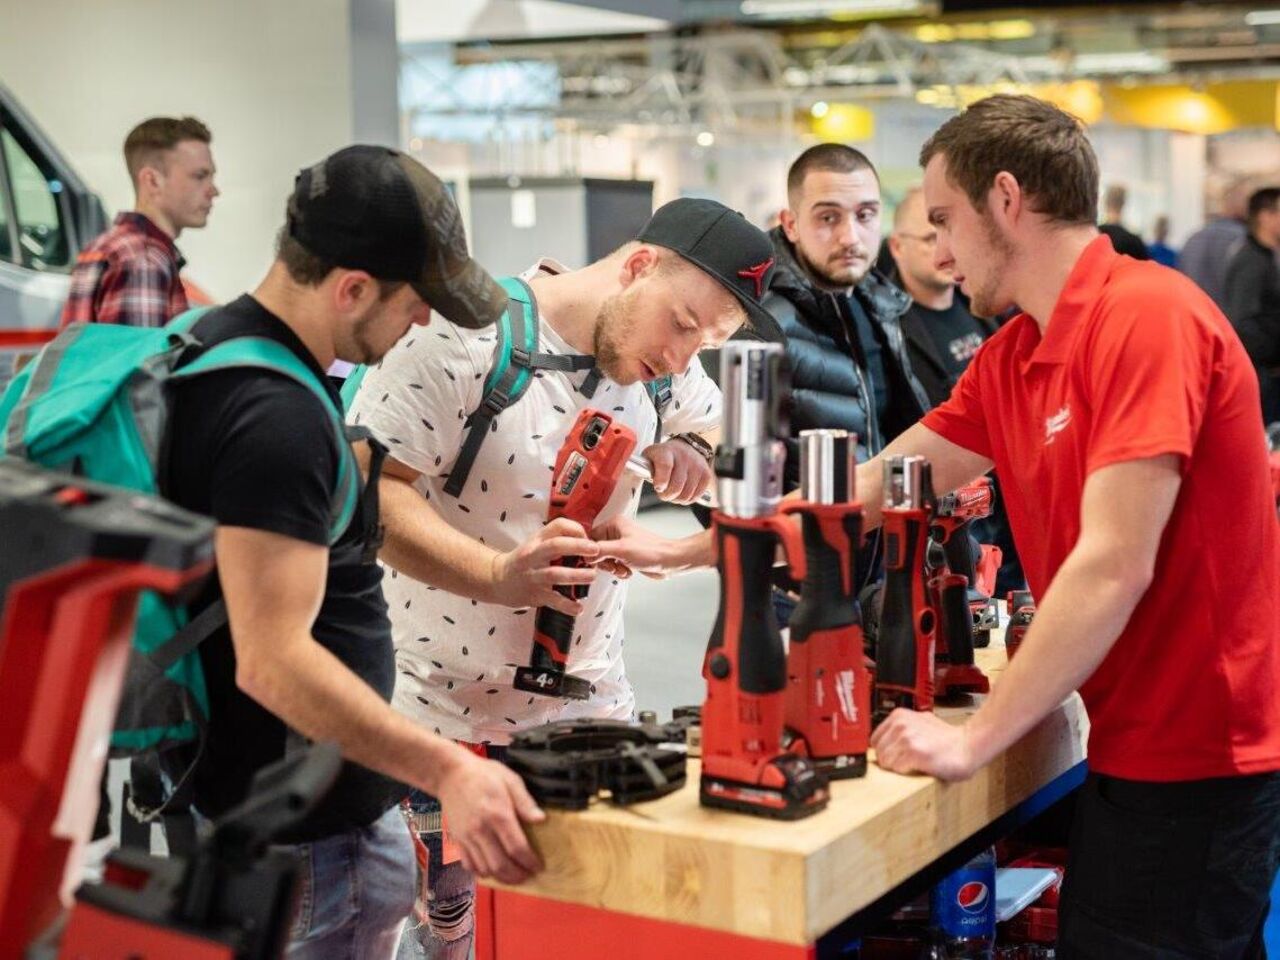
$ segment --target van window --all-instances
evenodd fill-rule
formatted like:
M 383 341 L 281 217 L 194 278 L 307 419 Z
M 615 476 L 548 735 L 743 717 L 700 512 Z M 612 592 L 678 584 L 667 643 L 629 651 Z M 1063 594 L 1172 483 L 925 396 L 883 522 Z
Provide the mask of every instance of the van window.
M 63 188 L 59 180 L 47 177 L 34 160 L 7 129 L 0 131 L 0 144 L 8 168 L 18 229 L 19 256 L 13 258 L 31 269 L 65 271 L 71 266 L 70 248 L 59 195 Z

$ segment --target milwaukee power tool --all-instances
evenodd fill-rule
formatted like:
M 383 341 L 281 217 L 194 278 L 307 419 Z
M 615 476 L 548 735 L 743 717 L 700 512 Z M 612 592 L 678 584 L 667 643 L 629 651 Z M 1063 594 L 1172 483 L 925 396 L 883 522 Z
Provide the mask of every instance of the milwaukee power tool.
M 782 737 L 787 685 L 787 661 L 771 599 L 771 569 L 781 540 L 795 578 L 803 580 L 803 545 L 793 522 L 778 513 L 786 448 L 779 438 L 788 432 L 782 405 L 790 390 L 782 346 L 774 343 L 730 342 L 722 350 L 720 383 L 724 398 L 723 433 L 715 458 L 719 508 L 711 514 L 720 575 L 719 610 L 703 664 L 708 694 L 702 710 L 702 767 L 700 796 L 703 805 L 781 819 L 797 819 L 819 811 L 829 801 L 828 785 L 811 760 L 783 750 Z
M 995 495 L 991 479 L 982 477 L 939 498 L 931 530 L 932 538 L 942 546 L 946 554 L 946 563 L 951 573 L 966 577 L 968 602 L 973 618 L 973 647 L 986 647 L 989 643 L 990 633 L 998 624 L 998 605 L 993 598 L 996 577 L 1002 558 L 1002 551 L 996 546 L 984 544 L 979 548 L 980 559 L 975 565 L 972 553 L 972 521 L 990 516 L 994 507 Z
M 805 558 L 805 575 L 800 600 L 790 620 L 785 740 L 789 749 L 808 757 L 831 780 L 864 776 L 871 725 L 871 675 L 867 667 L 855 576 L 857 552 L 862 537 L 862 508 L 855 498 L 856 436 L 842 430 L 807 430 L 800 433 L 801 500 L 785 503 L 782 512 L 801 516 Z
M 991 481 L 983 477 L 938 499 L 931 522 L 930 533 L 932 540 L 926 563 L 932 575 L 928 586 L 937 617 L 934 681 L 935 695 L 942 700 L 958 694 L 989 692 L 989 681 L 974 662 L 976 616 L 972 604 L 976 593 L 969 531 L 971 520 L 990 515 L 992 503 Z M 990 598 L 980 597 L 980 610 L 992 606 Z
M 636 444 L 636 435 L 631 429 L 598 410 L 585 408 L 579 415 L 559 451 L 552 475 L 548 522 L 562 517 L 575 521 L 589 532 L 612 495 Z M 567 660 L 577 618 L 548 607 L 540 607 L 535 617 L 534 638 L 529 666 L 517 668 L 513 684 L 516 689 L 543 696 L 582 700 L 590 696 L 590 683 L 567 673 Z M 555 589 L 563 595 L 579 601 L 588 594 L 588 586 L 559 585 Z M 579 567 L 586 565 L 580 557 L 563 557 L 554 562 L 556 566 Z
M 935 500 L 932 488 L 930 463 L 923 457 L 890 457 L 884 463 L 884 504 L 882 514 L 882 531 L 885 574 L 881 595 L 875 658 L 876 668 L 873 723 L 878 724 L 897 707 L 929 712 L 933 705 L 933 680 L 936 615 L 929 592 L 926 566 L 930 526 Z
M 107 745 L 125 675 L 140 592 L 187 596 L 212 568 L 212 522 L 148 496 L 44 470 L 16 459 L 0 459 L 0 720 L 0 960 L 25 957 L 76 960 L 275 960 L 286 946 L 299 867 L 296 857 L 267 847 L 270 840 L 310 810 L 336 777 L 341 761 L 336 746 L 319 746 L 259 775 L 249 799 L 215 823 L 211 834 L 187 857 L 155 857 L 137 850 L 118 850 L 107 859 L 104 882 L 76 887 L 82 853 L 94 821 Z

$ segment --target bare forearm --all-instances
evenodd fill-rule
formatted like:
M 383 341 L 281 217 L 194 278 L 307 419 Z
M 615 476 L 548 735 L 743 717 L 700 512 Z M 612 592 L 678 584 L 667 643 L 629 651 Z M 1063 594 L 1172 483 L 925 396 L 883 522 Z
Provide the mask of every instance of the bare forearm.
M 1145 578 L 1118 567 L 1113 559 L 1077 548 L 1065 561 L 1037 609 L 1035 620 L 1021 648 L 986 702 L 968 723 L 968 732 L 978 765 L 984 764 L 1013 744 L 1089 677 L 1105 657 L 1124 628 L 1146 588 Z
M 251 649 L 270 652 L 247 657 L 240 648 L 237 683 L 251 698 L 309 739 L 337 741 L 345 758 L 434 794 L 446 772 L 458 762 L 462 749 L 452 742 L 431 734 L 391 708 L 374 690 L 353 674 L 336 656 L 304 633 L 292 639 L 273 638 L 273 643 L 253 643 Z
M 385 531 L 385 539 L 379 558 L 404 575 L 447 591 L 474 599 L 488 600 L 493 587 L 494 562 L 499 553 L 449 525 L 411 485 L 395 478 L 382 478 L 379 488 L 380 505 Z
M 934 491 L 938 494 L 947 493 L 984 474 L 993 467 L 991 461 L 946 440 L 918 422 L 900 435 L 875 457 L 858 465 L 856 476 L 856 496 L 863 506 L 864 516 L 864 530 L 872 530 L 880 525 L 884 494 L 883 481 L 884 462 L 890 457 L 920 455 L 930 459 Z

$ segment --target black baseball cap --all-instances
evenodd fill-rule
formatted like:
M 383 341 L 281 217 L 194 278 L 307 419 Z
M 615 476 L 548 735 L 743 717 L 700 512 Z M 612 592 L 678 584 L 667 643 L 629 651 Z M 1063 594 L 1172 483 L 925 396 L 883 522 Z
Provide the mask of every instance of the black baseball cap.
M 638 241 L 668 248 L 704 271 L 731 293 L 742 303 L 753 326 L 759 329 L 770 329 L 776 322 L 760 303 L 768 289 L 775 262 L 774 250 L 767 234 L 752 224 L 740 213 L 710 199 L 680 198 L 669 202 L 658 209 L 637 237 Z
M 499 318 L 509 300 L 503 289 L 468 254 L 460 213 L 449 191 L 438 178 L 417 161 L 394 149 L 371 145 L 353 145 L 298 173 L 287 207 L 287 233 L 309 251 L 343 268 L 364 270 L 379 280 L 408 282 L 431 307 L 453 323 L 470 328 L 486 327 Z

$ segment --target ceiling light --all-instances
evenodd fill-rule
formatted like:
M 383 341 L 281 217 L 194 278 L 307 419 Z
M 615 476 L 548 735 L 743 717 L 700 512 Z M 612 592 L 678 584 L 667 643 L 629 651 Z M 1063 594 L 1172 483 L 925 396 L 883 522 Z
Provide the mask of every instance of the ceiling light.
M 742 0 L 740 7 L 741 13 L 748 16 L 801 18 L 829 16 L 843 14 L 870 14 L 894 12 L 898 13 L 915 12 L 922 8 L 922 0 Z
M 1265 10 L 1253 11 L 1245 15 L 1245 22 L 1250 26 L 1257 26 L 1276 25 L 1280 24 L 1280 10 Z
M 715 142 L 715 136 L 711 131 L 706 130 L 699 132 L 695 140 L 700 147 L 711 147 Z
M 820 118 L 826 115 L 830 108 L 828 102 L 819 100 L 815 102 L 811 107 L 811 115 L 815 118 Z
M 1170 70 L 1170 63 L 1165 57 L 1145 51 L 1130 51 L 1110 53 L 1079 53 L 1074 56 L 1074 67 L 1078 73 L 1162 73 Z

